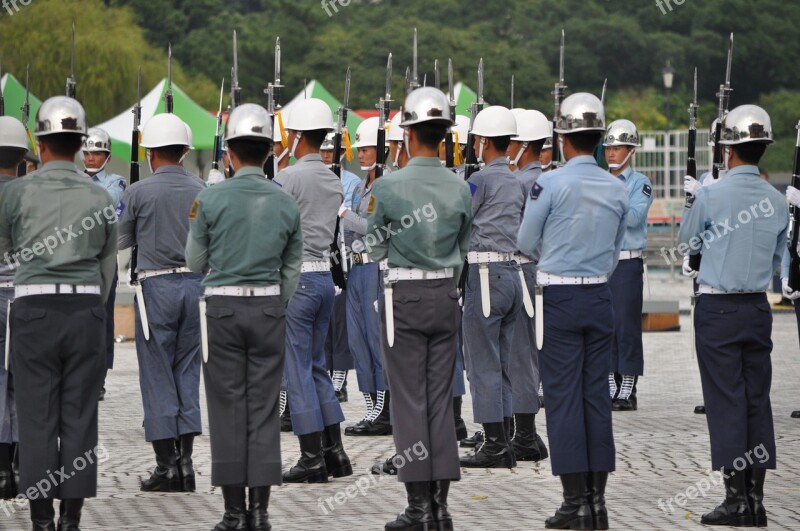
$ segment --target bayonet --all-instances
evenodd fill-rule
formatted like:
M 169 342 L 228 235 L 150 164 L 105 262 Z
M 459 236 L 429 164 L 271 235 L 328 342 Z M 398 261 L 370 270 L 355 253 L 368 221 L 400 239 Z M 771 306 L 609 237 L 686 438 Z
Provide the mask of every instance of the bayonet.
M 455 119 L 455 103 L 454 80 L 454 76 L 452 59 L 448 59 L 448 91 L 451 109 L 451 118 Z
M 30 109 L 29 96 L 29 77 L 30 67 L 29 63 L 26 67 L 25 86 L 25 98 L 21 108 L 22 114 L 22 122 L 27 131 L 28 126 Z
M 607 77 L 604 81 L 601 94 L 601 98 L 600 99 L 602 104 L 605 104 L 605 99 L 607 87 Z
M 434 87 L 439 90 L 441 86 L 440 71 L 438 59 L 435 59 L 434 66 Z
M 66 82 L 66 95 L 71 98 L 76 99 L 76 86 L 77 84 L 74 72 L 75 64 L 75 35 L 76 31 L 75 24 L 73 21 L 72 26 L 71 57 L 70 62 L 70 74 Z
M 720 85 L 720 89 L 717 95 L 719 99 L 718 114 L 718 118 L 721 120 L 727 112 L 729 104 L 730 94 L 733 90 L 731 86 L 732 53 L 733 49 L 733 33 L 730 33 L 729 44 L 727 57 L 725 81 L 723 85 Z
M 413 42 L 412 59 L 412 71 L 411 76 L 412 86 L 412 90 L 419 87 L 418 72 L 418 39 L 417 28 L 414 28 Z
M 280 109 L 280 93 L 283 86 L 281 82 L 281 50 L 280 37 L 277 37 L 276 40 L 274 62 L 275 62 L 274 69 L 273 93 L 274 105 L 276 109 Z
M 165 95 L 165 111 L 168 113 L 173 113 L 174 107 L 172 87 L 172 54 L 171 43 L 169 43 L 168 48 L 168 68 L 167 89 Z
M 454 88 L 453 79 L 453 69 L 452 60 L 448 58 L 448 93 L 450 116 L 454 125 L 456 118 L 456 109 Z M 450 127 L 445 138 L 445 157 L 446 167 L 451 168 L 455 168 L 455 147 L 453 135 L 453 127 Z
M 510 109 L 516 108 L 515 107 L 515 76 L 516 75 L 512 74 L 511 81 L 510 103 Z
M 219 162 L 221 158 L 222 138 L 222 113 L 224 89 L 224 78 L 222 78 L 220 90 L 219 103 L 218 112 L 216 118 L 217 121 L 212 158 L 212 169 L 219 170 Z
M 231 111 L 241 104 L 241 90 L 238 77 L 238 45 L 237 32 L 234 28 L 233 33 L 233 64 L 231 72 Z
M 484 103 L 484 67 L 483 58 L 481 58 L 479 62 L 478 75 L 478 98 L 477 103 L 482 107 Z
M 391 101 L 392 77 L 393 69 L 392 60 L 393 54 L 389 53 L 386 70 L 386 74 L 385 95 L 384 99 L 387 103 Z
M 410 69 L 408 66 L 405 73 L 406 95 L 407 95 L 413 90 L 411 78 Z

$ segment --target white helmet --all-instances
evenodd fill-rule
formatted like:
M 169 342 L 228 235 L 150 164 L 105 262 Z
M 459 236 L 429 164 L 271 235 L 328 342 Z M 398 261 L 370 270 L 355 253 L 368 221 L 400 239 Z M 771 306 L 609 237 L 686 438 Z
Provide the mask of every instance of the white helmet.
M 422 87 L 411 92 L 406 98 L 403 108 L 403 118 L 401 126 L 406 127 L 422 123 L 437 123 L 449 126 L 453 123 L 450 114 L 450 110 L 449 101 L 446 95 L 440 90 L 433 87 Z
M 476 117 L 471 131 L 473 135 L 491 138 L 508 136 L 515 137 L 517 134 L 517 127 L 516 120 L 512 112 L 507 108 L 500 106 L 491 106 L 479 112 Z
M 36 124 L 34 133 L 38 137 L 62 133 L 76 133 L 85 136 L 87 131 L 87 122 L 84 108 L 77 100 L 64 96 L 56 96 L 47 99 L 40 107 L 36 116 Z
M 296 103 L 291 112 L 285 125 L 285 129 L 295 131 L 306 131 L 321 130 L 332 131 L 334 127 L 331 110 L 327 103 L 320 99 L 314 98 L 309 98 Z
M 150 149 L 176 145 L 186 146 L 190 146 L 190 141 L 185 123 L 174 114 L 165 113 L 152 116 L 143 127 L 141 147 Z
M 9 116 L 0 116 L 0 148 L 7 148 L 24 150 L 28 150 L 28 137 L 24 125 L 16 118 Z
M 733 109 L 723 118 L 720 139 L 720 145 L 736 145 L 746 143 L 765 143 L 770 144 L 774 142 L 770 117 L 764 109 L 755 105 L 742 105 Z
M 531 142 L 552 137 L 552 122 L 546 118 L 544 114 L 536 110 L 526 110 L 522 109 L 517 111 L 511 110 L 514 112 L 517 124 L 518 136 L 512 139 L 516 141 Z
M 458 143 L 461 145 L 466 145 L 469 133 L 470 118 L 466 116 L 462 115 L 457 115 L 455 120 L 455 124 L 453 130 L 457 133 L 458 137 Z
M 273 118 L 262 106 L 250 103 L 246 103 L 236 107 L 229 116 L 225 131 L 225 142 L 235 139 L 244 138 L 254 140 L 272 141 L 273 128 Z
M 386 136 L 386 142 L 404 142 L 404 133 L 403 129 L 400 124 L 401 124 L 403 116 L 403 112 L 397 112 L 393 118 L 390 121 Z
M 90 128 L 87 132 L 87 136 L 83 142 L 82 151 L 87 152 L 102 152 L 111 153 L 111 139 L 107 132 L 102 129 L 94 127 L 96 128 Z
M 566 134 L 590 131 L 605 131 L 605 115 L 603 103 L 594 95 L 587 93 L 576 93 L 567 97 L 562 103 L 560 107 L 556 123 L 555 131 L 560 134 Z
M 188 123 L 184 122 L 184 125 L 187 131 L 188 143 L 189 148 L 192 150 L 194 149 L 193 144 L 193 135 L 192 130 Z
M 381 120 L 377 117 L 370 117 L 363 121 L 358 127 L 356 132 L 355 143 L 351 146 L 355 149 L 369 147 L 377 147 L 378 128 Z
M 639 135 L 635 124 L 629 120 L 623 119 L 612 121 L 607 128 L 603 144 L 604 147 L 617 146 L 624 146 L 639 147 Z

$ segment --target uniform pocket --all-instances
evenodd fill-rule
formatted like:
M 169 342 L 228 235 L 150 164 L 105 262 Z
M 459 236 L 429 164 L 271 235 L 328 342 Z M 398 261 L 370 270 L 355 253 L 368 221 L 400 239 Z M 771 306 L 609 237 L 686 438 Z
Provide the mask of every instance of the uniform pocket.
M 221 319 L 233 316 L 234 312 L 232 309 L 223 307 L 206 307 L 206 317 L 214 319 Z
M 280 306 L 276 306 L 272 307 L 263 308 L 263 312 L 266 316 L 274 318 L 281 318 L 285 316 L 285 308 Z
M 95 306 L 97 307 L 92 307 L 90 311 L 94 316 L 103 321 L 107 318 L 107 316 L 105 308 L 101 306 Z
M 735 304 L 712 301 L 714 300 L 704 301 L 701 299 L 698 304 L 697 310 L 700 311 L 720 315 L 729 315 L 738 312 L 739 306 Z M 713 295 L 710 296 L 706 295 L 706 297 L 713 297 Z M 769 310 L 769 306 L 767 304 L 767 310 Z
M 44 318 L 46 315 L 46 310 L 42 308 L 18 308 L 14 309 L 12 305 L 12 314 L 13 318 L 21 320 L 25 322 L 31 322 L 40 319 Z
M 757 309 L 763 312 L 767 313 L 771 313 L 771 308 L 769 303 L 765 302 L 763 303 L 758 303 L 754 305 Z

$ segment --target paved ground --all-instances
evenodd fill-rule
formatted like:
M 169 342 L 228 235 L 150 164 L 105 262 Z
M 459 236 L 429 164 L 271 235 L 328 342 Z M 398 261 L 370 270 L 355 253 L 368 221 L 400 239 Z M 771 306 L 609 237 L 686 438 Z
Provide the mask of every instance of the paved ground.
M 718 482 L 711 473 L 706 419 L 691 412 L 702 400 L 697 366 L 689 347 L 688 316 L 683 315 L 681 332 L 645 334 L 646 376 L 640 383 L 640 411 L 614 414 L 618 470 L 610 477 L 607 495 L 612 529 L 700 529 L 699 515 L 717 505 L 723 492 L 720 484 L 711 487 L 705 498 L 673 499 L 680 494 L 694 494 L 693 486 Z M 137 364 L 132 344 L 118 344 L 116 368 L 109 376 L 107 401 L 101 403 L 100 434 L 108 459 L 100 465 L 100 487 L 97 499 L 87 502 L 82 530 L 211 530 L 222 514 L 222 495 L 210 486 L 209 445 L 206 435 L 198 440 L 195 460 L 199 476 L 197 494 L 145 494 L 138 491 L 138 482 L 153 465 L 152 451 L 143 439 Z M 404 508 L 404 489 L 393 478 L 372 476 L 366 472 L 373 462 L 393 454 L 391 438 L 344 438 L 357 474 L 322 485 L 289 485 L 274 489 L 270 509 L 272 525 L 277 530 L 351 529 L 378 530 Z M 549 460 L 538 464 L 522 463 L 514 470 L 467 471 L 451 491 L 451 506 L 458 529 L 540 529 L 560 502 L 560 483 L 550 474 Z M 768 475 L 766 501 L 771 529 L 800 529 L 800 464 L 800 420 L 789 419 L 790 410 L 800 408 L 797 383 L 800 378 L 797 331 L 793 314 L 781 313 L 775 315 L 773 402 L 778 448 L 778 470 Z M 28 530 L 28 509 L 0 506 L 0 530 Z M 356 392 L 355 376 L 350 374 L 351 402 L 344 404 L 348 420 L 357 420 L 364 413 Z M 286 433 L 282 438 L 284 464 L 287 468 L 297 457 L 297 439 Z M 683 283 L 659 286 L 659 295 L 682 293 L 688 289 Z M 470 401 L 465 397 L 465 418 L 470 419 Z M 544 416 L 536 421 L 544 436 Z

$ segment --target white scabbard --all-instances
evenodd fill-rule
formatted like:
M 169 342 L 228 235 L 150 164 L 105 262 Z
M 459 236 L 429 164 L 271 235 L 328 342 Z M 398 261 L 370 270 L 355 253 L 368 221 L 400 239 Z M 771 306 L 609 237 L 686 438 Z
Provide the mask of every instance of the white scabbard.
M 536 343 L 537 349 L 541 350 L 543 345 L 544 333 L 543 304 L 543 290 L 541 286 L 537 286 L 535 289 L 535 325 Z
M 479 264 L 479 271 L 480 287 L 482 311 L 485 318 L 489 318 L 491 311 L 491 307 L 489 285 L 489 264 Z
M 535 315 L 533 304 L 530 295 L 525 278 L 523 270 L 519 269 L 518 271 L 521 283 L 522 288 L 523 304 L 526 314 L 531 318 Z
M 697 298 L 694 293 L 690 298 L 690 315 L 689 313 L 690 321 L 689 325 L 690 329 L 690 341 L 691 343 L 690 348 L 692 355 L 692 359 L 695 359 L 696 355 L 695 329 L 694 324 L 694 319 L 696 299 Z
M 208 332 L 206 308 L 207 304 L 205 298 L 200 298 L 199 301 L 201 344 L 202 355 L 204 364 L 208 362 L 209 353 L 208 346 Z
M 149 341 L 150 335 L 149 324 L 146 311 L 146 307 L 141 284 L 138 281 L 134 286 L 139 313 L 144 337 L 145 341 Z
M 386 327 L 387 343 L 390 348 L 394 346 L 394 326 L 393 303 L 393 289 L 392 284 L 387 283 L 384 287 L 384 295 Z
M 10 367 L 11 339 L 10 319 L 11 311 L 12 300 L 7 300 L 7 317 L 5 327 L 5 345 L 4 362 L 5 370 L 8 371 Z
M 648 267 L 646 261 L 643 256 L 643 274 L 645 291 L 648 299 L 652 298 L 649 280 Z

